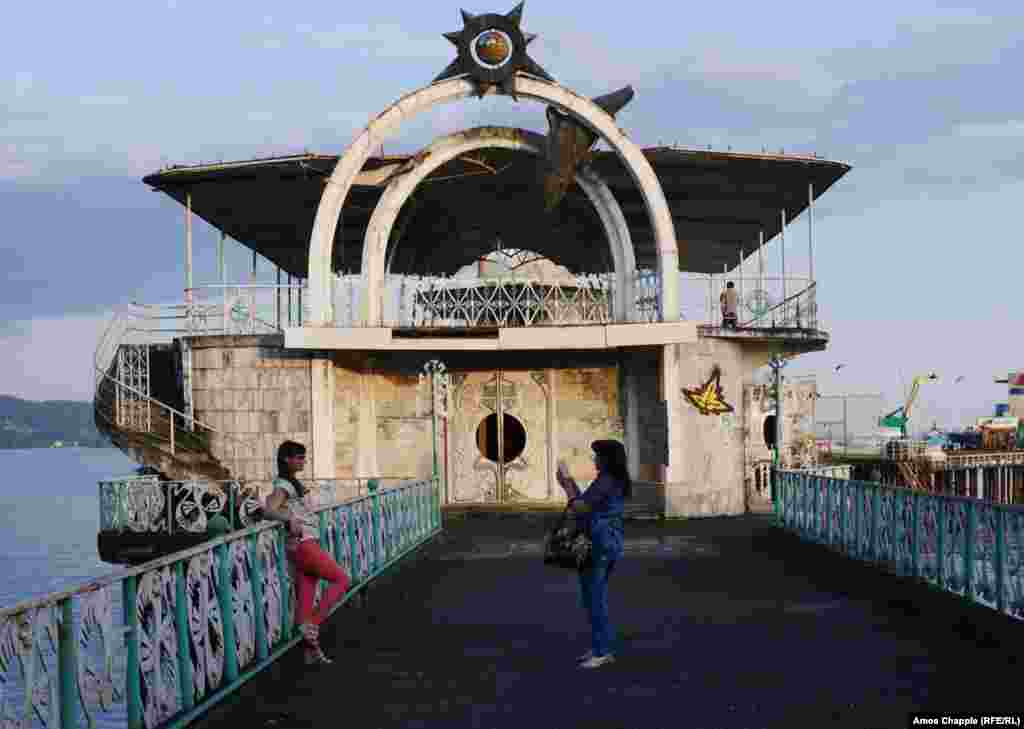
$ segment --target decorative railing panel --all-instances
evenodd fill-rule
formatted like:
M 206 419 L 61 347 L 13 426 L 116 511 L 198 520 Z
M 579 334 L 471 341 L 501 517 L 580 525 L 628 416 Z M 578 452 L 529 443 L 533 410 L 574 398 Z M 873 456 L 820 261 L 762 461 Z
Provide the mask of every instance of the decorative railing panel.
M 127 727 L 131 729 L 184 726 L 240 686 L 251 675 L 265 668 L 299 640 L 292 614 L 296 600 L 284 551 L 285 533 L 280 524 L 268 521 L 79 587 L 0 610 L 0 728 L 27 729 L 38 727 Z M 388 490 L 316 508 L 321 520 L 321 541 L 347 568 L 358 561 L 363 569 L 355 571 L 347 600 L 396 560 L 419 547 L 441 529 L 437 481 L 408 481 Z M 359 549 L 360 542 L 379 546 Z
M 910 576 L 1024 621 L 1024 508 L 885 486 L 876 483 L 827 478 L 802 471 L 774 470 L 777 518 L 780 524 L 806 539 L 832 547 L 860 560 L 872 562 L 901 575 Z
M 186 533 L 198 534 L 207 531 L 211 517 L 222 515 L 233 529 L 245 528 L 255 523 L 261 504 L 260 497 L 254 487 L 235 481 L 161 481 L 155 476 L 140 476 L 99 482 L 100 531 L 171 534 Z M 383 486 L 396 484 L 408 479 L 318 479 L 305 481 L 314 503 L 319 506 L 333 505 L 368 493 L 373 483 Z

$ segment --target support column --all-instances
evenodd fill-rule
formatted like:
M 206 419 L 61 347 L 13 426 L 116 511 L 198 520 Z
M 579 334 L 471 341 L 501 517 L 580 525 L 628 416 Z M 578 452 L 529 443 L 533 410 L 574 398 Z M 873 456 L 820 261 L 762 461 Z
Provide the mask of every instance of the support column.
M 185 248 L 185 301 L 186 305 L 191 305 L 193 298 L 192 294 L 193 282 L 193 255 L 192 232 L 192 218 L 191 193 L 186 193 L 186 202 L 185 221 L 186 225 Z M 190 310 L 187 315 L 191 318 Z
M 222 288 L 222 307 L 223 311 L 222 328 L 223 332 L 227 333 L 229 329 L 228 293 L 227 288 L 227 275 L 225 257 L 226 234 L 221 230 L 218 242 L 218 270 L 220 281 Z
M 813 209 L 814 201 L 813 184 L 808 184 L 808 240 L 809 262 L 809 283 L 814 283 L 813 253 Z
M 976 489 L 975 498 L 980 499 L 984 498 L 984 466 L 979 466 L 976 470 Z
M 377 440 L 376 436 L 377 424 L 373 382 L 374 375 L 372 359 L 368 361 L 359 377 L 359 386 L 360 396 L 358 434 L 357 433 L 356 476 L 360 478 L 373 478 L 383 475 L 379 471 L 377 460 Z
M 626 409 L 624 426 L 625 430 L 625 445 L 627 453 L 627 467 L 631 477 L 635 479 L 639 477 L 640 453 L 638 375 L 635 368 L 631 364 L 630 359 L 625 359 L 623 363 L 624 369 L 625 401 Z M 630 358 L 629 353 L 625 357 Z
M 679 369 L 680 345 L 676 344 L 663 345 L 659 364 L 660 396 L 666 411 L 666 450 L 668 463 L 661 467 L 661 480 L 665 485 L 665 500 L 666 516 L 678 515 L 682 495 L 681 491 L 685 486 L 683 481 L 682 444 L 679 439 L 681 427 L 681 403 L 679 379 Z
M 786 218 L 785 210 L 781 210 L 781 217 L 780 241 L 781 261 L 782 293 L 782 300 L 784 301 L 787 297 L 786 275 L 785 258 L 785 240 Z
M 548 479 L 549 499 L 557 499 L 562 492 L 557 486 L 554 474 L 557 462 L 561 456 L 559 432 L 559 423 L 557 405 L 557 369 L 545 369 L 545 376 L 547 384 L 547 392 L 549 400 L 547 409 L 548 421 L 549 472 Z M 635 477 L 635 472 L 631 472 L 631 476 Z
M 311 421 L 313 461 L 313 477 L 319 479 L 336 479 L 336 455 L 334 407 L 335 403 L 335 375 L 333 363 L 330 356 L 313 356 L 311 363 Z

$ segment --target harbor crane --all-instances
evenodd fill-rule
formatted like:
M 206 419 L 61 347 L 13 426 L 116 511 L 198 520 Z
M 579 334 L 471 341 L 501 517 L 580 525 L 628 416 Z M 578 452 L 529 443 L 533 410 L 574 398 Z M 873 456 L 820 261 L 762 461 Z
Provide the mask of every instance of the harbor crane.
M 920 391 L 920 386 L 927 382 L 934 382 L 938 380 L 938 376 L 934 371 L 926 375 L 920 375 L 913 378 L 910 392 L 904 404 L 898 408 L 879 419 L 879 427 L 900 428 L 901 436 L 904 440 L 907 436 L 907 428 L 913 407 Z

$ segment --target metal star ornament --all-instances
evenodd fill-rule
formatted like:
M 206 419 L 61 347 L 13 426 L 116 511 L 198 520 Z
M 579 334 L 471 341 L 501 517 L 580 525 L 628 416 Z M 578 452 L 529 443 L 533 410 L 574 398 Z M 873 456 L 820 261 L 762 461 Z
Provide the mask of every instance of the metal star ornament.
M 445 38 L 455 45 L 459 55 L 434 79 L 434 83 L 450 78 L 467 75 L 476 82 L 480 97 L 488 87 L 498 85 L 507 93 L 511 92 L 511 82 L 516 72 L 520 71 L 551 81 L 555 80 L 526 53 L 526 46 L 536 38 L 536 34 L 524 34 L 520 28 L 524 3 L 520 3 L 506 15 L 494 14 L 473 15 L 464 10 L 460 10 L 464 25 L 463 30 L 443 34 Z

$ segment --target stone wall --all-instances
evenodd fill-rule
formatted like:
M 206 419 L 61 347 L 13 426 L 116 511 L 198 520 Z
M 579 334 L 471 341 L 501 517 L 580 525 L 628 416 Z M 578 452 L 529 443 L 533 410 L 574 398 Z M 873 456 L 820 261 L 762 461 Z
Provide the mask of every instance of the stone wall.
M 678 391 L 669 395 L 671 414 L 676 424 L 670 445 L 674 462 L 679 464 L 666 488 L 666 513 L 672 516 L 703 516 L 745 514 L 744 469 L 743 386 L 752 375 L 752 363 L 739 342 L 704 338 L 693 344 L 668 346 L 676 367 Z M 716 365 L 720 372 L 721 399 L 733 409 L 728 412 L 703 414 L 685 398 L 684 389 L 699 390 L 707 384 Z
M 582 367 L 553 370 L 557 439 L 556 461 L 564 458 L 572 475 L 582 488 L 589 484 L 595 476 L 591 445 L 594 440 L 605 439 L 624 440 L 624 423 L 620 407 L 618 367 Z M 555 497 L 563 497 L 559 490 Z
M 420 387 L 418 375 L 378 372 L 371 376 L 370 391 L 375 402 L 376 414 L 376 440 L 378 469 L 381 475 L 387 477 L 420 478 L 427 476 L 433 472 L 432 421 L 430 414 L 430 393 L 429 380 L 424 386 Z M 438 443 L 443 442 L 443 419 L 438 419 Z M 443 468 L 441 448 L 439 444 L 439 468 Z
M 192 347 L 192 393 L 195 418 L 219 432 L 211 437 L 210 450 L 238 479 L 268 485 L 276 469 L 276 449 L 283 440 L 294 440 L 311 447 L 311 391 L 309 354 L 300 351 L 284 350 L 282 336 L 206 336 L 189 340 Z M 310 447 L 306 469 L 311 474 L 315 455 Z
M 432 474 L 431 421 L 429 414 L 429 392 L 419 384 L 419 376 L 410 372 L 409 367 L 389 367 L 386 358 L 372 358 L 356 354 L 337 353 L 333 356 L 335 384 L 335 449 L 336 474 L 338 478 L 423 478 Z

